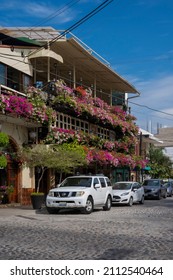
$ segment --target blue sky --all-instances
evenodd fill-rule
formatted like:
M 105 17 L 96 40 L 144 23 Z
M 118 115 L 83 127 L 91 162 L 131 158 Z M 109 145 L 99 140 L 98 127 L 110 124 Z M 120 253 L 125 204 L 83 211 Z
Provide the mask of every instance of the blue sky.
M 114 0 L 106 7 L 94 16 L 73 31 L 74 34 L 108 61 L 113 69 L 120 75 L 136 87 L 141 93 L 140 97 L 132 99 L 130 105 L 132 114 L 137 117 L 137 123 L 141 128 L 150 130 L 155 133 L 158 126 L 167 127 L 165 126 L 173 127 L 173 27 L 173 0 Z M 0 19 L 0 27 L 43 26 L 51 26 L 58 30 L 66 30 L 105 0 L 80 0 L 36 1 L 37 0 L 26 1 L 19 0 L 13 1 L 1 0 Z M 158 112 L 160 111 L 165 112 L 166 114 Z

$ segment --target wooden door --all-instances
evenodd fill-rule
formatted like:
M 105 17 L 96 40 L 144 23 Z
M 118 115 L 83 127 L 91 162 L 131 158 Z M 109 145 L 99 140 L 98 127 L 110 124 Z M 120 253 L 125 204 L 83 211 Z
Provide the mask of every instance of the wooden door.
M 9 186 L 11 186 L 11 184 L 14 188 L 14 192 L 9 196 L 10 202 L 18 202 L 18 184 L 19 170 L 17 165 L 13 163 L 9 162 L 11 163 L 8 163 L 7 170 L 7 181 Z

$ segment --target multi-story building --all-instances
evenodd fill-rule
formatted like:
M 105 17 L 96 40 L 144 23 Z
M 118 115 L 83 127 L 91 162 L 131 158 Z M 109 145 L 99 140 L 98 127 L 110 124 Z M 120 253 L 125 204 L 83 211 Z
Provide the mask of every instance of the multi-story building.
M 20 146 L 34 143 L 36 144 L 47 137 L 46 143 L 50 142 L 49 134 L 56 138 L 53 133 L 60 133 L 60 129 L 65 133 L 87 134 L 97 142 L 97 157 L 93 154 L 91 164 L 96 163 L 98 172 L 105 171 L 114 181 L 130 178 L 131 169 L 136 165 L 140 165 L 139 158 L 135 158 L 136 137 L 138 130 L 134 123 L 134 118 L 129 114 L 127 100 L 132 97 L 139 96 L 139 92 L 128 82 L 120 76 L 110 67 L 109 63 L 80 40 L 73 35 L 57 31 L 50 27 L 38 28 L 8 28 L 0 30 L 0 130 L 8 134 L 10 138 L 10 144 L 4 152 L 8 158 L 8 164 L 6 168 L 0 169 L 0 185 L 4 184 L 13 185 L 15 190 L 12 196 L 11 200 L 25 204 L 29 202 L 29 194 L 35 187 L 35 180 L 37 180 L 37 170 L 32 170 L 20 164 L 20 159 L 14 158 Z M 41 94 L 46 106 L 30 108 L 31 97 Z M 45 192 L 51 187 L 50 173 L 47 173 L 44 179 L 46 183 Z M 53 107 L 56 114 L 56 119 L 51 117 L 49 107 Z M 55 99 L 58 103 L 53 103 Z M 79 106 L 80 101 L 83 106 Z

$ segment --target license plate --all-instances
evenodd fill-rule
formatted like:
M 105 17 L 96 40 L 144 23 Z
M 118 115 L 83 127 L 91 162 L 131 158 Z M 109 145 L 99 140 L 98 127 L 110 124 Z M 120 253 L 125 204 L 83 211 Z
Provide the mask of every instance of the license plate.
M 60 202 L 59 205 L 61 207 L 65 207 L 66 206 L 66 202 Z

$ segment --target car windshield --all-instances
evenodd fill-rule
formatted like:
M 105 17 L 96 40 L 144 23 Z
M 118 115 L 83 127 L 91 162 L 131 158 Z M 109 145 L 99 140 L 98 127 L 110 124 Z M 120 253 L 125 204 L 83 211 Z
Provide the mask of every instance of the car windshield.
M 120 183 L 116 183 L 113 185 L 113 189 L 122 190 L 127 190 L 131 189 L 132 184 L 131 183 L 127 183 L 124 182 Z
M 145 180 L 143 184 L 145 186 L 149 186 L 158 187 L 160 185 L 160 181 L 158 180 Z
M 85 187 L 89 187 L 87 188 L 91 187 L 92 178 L 88 177 L 87 178 L 83 177 L 69 177 L 65 179 L 59 186 L 60 187 L 82 187 L 80 186 Z

